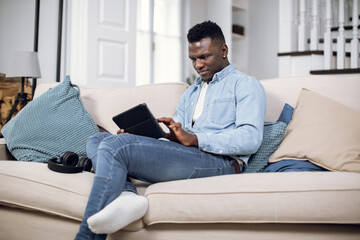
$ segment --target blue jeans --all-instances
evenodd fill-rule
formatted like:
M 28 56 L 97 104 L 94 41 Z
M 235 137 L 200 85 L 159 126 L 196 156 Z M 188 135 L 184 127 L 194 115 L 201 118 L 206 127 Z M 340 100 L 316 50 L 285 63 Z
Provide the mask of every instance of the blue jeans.
M 106 234 L 95 234 L 90 231 L 86 222 L 88 218 L 101 210 L 124 191 L 131 191 L 136 192 L 136 187 L 127 179 L 130 177 L 150 183 L 215 176 L 229 174 L 236 174 L 232 164 L 235 160 L 228 156 L 218 155 L 204 152 L 195 147 L 187 147 L 174 142 L 139 136 L 128 134 L 112 135 L 108 133 L 102 132 L 94 135 L 88 140 L 86 147 L 88 157 L 92 160 L 95 172 L 95 175 L 92 188 L 85 211 L 85 214 L 78 233 L 75 239 L 106 239 Z

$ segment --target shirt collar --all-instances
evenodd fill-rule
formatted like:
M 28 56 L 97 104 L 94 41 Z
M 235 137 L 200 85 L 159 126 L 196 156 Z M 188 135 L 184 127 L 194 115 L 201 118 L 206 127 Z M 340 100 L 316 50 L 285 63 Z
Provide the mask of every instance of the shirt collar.
M 211 82 L 217 81 L 221 81 L 223 79 L 229 74 L 236 69 L 234 65 L 230 63 L 230 64 L 220 71 L 214 74 L 213 78 Z M 202 79 L 203 78 L 199 77 L 195 80 L 195 84 L 199 86 L 201 85 Z

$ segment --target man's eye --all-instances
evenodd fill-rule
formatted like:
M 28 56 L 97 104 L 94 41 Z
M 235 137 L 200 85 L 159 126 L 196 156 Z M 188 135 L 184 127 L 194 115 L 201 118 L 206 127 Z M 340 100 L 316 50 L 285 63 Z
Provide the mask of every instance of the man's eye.
M 207 56 L 203 56 L 202 59 L 207 59 L 209 57 Z

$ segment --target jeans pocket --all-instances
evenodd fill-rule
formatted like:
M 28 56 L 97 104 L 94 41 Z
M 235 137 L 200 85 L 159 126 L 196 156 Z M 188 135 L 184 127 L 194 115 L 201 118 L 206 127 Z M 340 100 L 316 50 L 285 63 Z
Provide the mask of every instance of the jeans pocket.
M 189 179 L 199 178 L 215 176 L 223 175 L 223 169 L 221 168 L 195 168 L 191 174 L 188 178 Z

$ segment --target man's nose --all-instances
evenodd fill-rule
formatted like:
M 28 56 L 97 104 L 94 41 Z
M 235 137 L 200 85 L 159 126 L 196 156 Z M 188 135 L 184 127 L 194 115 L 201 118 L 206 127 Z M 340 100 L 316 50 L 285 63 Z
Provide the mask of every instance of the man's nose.
M 204 67 L 204 63 L 203 63 L 202 59 L 196 59 L 194 64 L 194 68 L 197 69 L 202 69 Z

